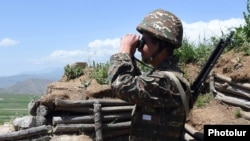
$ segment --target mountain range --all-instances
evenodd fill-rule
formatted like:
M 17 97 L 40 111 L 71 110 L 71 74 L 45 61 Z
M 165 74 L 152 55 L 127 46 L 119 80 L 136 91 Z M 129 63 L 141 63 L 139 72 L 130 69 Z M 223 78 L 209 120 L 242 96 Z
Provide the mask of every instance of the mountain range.
M 21 74 L 17 75 L 0 77 L 0 94 L 42 94 L 46 92 L 47 86 L 51 83 L 59 80 L 63 75 L 63 69 L 57 69 L 52 71 L 44 73 L 39 73 L 25 74 Z

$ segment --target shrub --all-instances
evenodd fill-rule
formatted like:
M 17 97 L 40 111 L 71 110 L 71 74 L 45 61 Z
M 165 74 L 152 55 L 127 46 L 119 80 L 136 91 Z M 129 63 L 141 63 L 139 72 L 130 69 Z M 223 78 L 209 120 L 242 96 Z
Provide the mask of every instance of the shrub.
M 108 73 L 109 63 L 97 63 L 93 62 L 93 64 L 89 66 L 94 69 L 93 70 L 92 72 L 91 70 L 90 77 L 90 78 L 94 79 L 100 84 L 108 84 Z
M 73 66 L 67 65 L 64 67 L 64 74 L 67 78 L 67 80 L 69 80 L 77 78 L 84 74 L 84 72 L 82 68 L 78 66 L 72 65 Z
M 199 96 L 195 104 L 195 106 L 199 107 L 203 107 L 212 100 L 213 97 L 212 94 L 206 93 L 208 94 L 203 94 Z

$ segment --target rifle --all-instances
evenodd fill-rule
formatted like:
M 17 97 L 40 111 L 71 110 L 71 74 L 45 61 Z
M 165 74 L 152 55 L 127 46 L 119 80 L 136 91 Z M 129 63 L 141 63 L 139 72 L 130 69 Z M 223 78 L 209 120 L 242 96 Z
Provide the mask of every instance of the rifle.
M 221 38 L 216 47 L 212 53 L 209 57 L 207 61 L 200 72 L 191 86 L 191 93 L 190 108 L 192 108 L 198 97 L 202 90 L 203 90 L 204 86 L 205 79 L 206 79 L 213 67 L 221 54 L 226 46 L 233 40 L 231 39 L 234 33 L 235 32 L 231 31 L 230 35 L 227 37 L 225 41 L 222 39 Z

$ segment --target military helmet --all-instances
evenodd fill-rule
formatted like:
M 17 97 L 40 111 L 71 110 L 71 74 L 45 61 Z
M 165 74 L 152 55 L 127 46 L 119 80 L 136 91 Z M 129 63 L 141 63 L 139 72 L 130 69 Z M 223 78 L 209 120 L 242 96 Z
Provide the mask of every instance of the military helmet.
M 183 33 L 183 28 L 180 19 L 170 12 L 161 9 L 157 9 L 149 13 L 148 14 L 148 15 L 144 17 L 143 21 L 137 26 L 136 30 L 142 34 L 143 32 L 147 32 L 154 35 L 155 36 L 160 39 L 166 41 L 170 43 L 175 47 L 173 48 L 178 48 L 180 47 L 182 43 Z

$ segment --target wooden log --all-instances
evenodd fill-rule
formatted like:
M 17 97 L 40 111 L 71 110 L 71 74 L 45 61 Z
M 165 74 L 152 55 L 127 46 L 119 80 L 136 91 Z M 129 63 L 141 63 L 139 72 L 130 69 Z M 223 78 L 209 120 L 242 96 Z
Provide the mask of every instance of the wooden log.
M 107 124 L 103 124 L 103 129 L 113 130 L 114 129 L 122 129 L 129 128 L 131 125 L 131 121 L 126 121 L 126 122 L 112 123 Z
M 85 115 L 87 116 L 54 116 L 52 119 L 53 125 L 60 124 L 74 124 L 81 123 L 79 124 L 84 123 L 94 123 L 94 116 L 90 115 Z
M 94 123 L 94 116 L 90 115 L 87 115 L 83 116 L 54 116 L 52 119 L 53 125 L 60 124 L 75 124 L 80 123 L 78 124 L 85 123 Z M 121 113 L 117 113 L 106 115 L 102 115 L 102 121 L 105 122 L 112 122 L 122 120 L 131 120 L 131 112 L 125 112 Z
M 31 141 L 51 141 L 52 140 L 52 136 L 50 135 L 45 135 L 41 136 L 43 135 L 39 135 L 35 138 L 32 138 Z
M 101 110 L 101 104 L 94 104 L 94 117 L 95 127 L 96 137 L 96 141 L 103 141 L 102 132 L 102 125 Z
M 239 112 L 242 114 L 242 117 L 248 120 L 250 120 L 250 112 L 243 111 Z
M 200 141 L 203 141 L 204 139 L 204 134 L 203 133 L 196 130 L 191 126 L 187 124 L 185 124 L 185 129 L 191 136 Z
M 77 133 L 87 131 L 94 131 L 95 127 L 95 125 L 93 124 L 58 124 L 54 127 L 53 132 L 53 133 L 57 134 L 60 133 L 58 134 L 65 133 Z
M 87 107 L 63 107 L 59 106 L 61 107 L 57 106 L 55 107 L 55 111 L 63 111 L 74 112 L 85 113 L 92 114 L 93 112 L 93 108 Z
M 35 127 L 27 129 L 17 131 L 4 134 L 0 134 L 0 140 L 5 140 L 3 141 L 9 140 L 13 140 L 28 139 L 32 137 L 37 136 L 49 134 L 49 131 L 53 130 L 51 126 L 42 125 L 42 126 Z
M 187 133 L 185 133 L 184 136 L 184 141 L 200 141 L 196 139 L 189 134 Z
M 116 113 L 107 115 L 103 115 L 103 119 L 102 117 L 103 122 L 113 122 L 121 120 L 125 120 L 130 121 L 131 119 L 131 112 L 129 111 L 130 112 Z
M 92 107 L 94 103 L 99 104 L 101 104 L 103 106 L 114 106 L 131 105 L 135 105 L 130 103 L 129 103 L 125 101 L 118 99 L 96 99 L 92 100 L 94 99 L 88 100 L 73 100 L 75 101 L 68 100 L 64 100 L 56 99 L 55 102 L 55 106 L 66 107 L 88 107 L 86 106 Z
M 245 98 L 249 100 L 250 100 L 250 91 L 249 91 L 245 89 L 240 89 L 240 87 L 228 85 L 228 82 L 227 84 L 215 83 L 215 88 L 217 91 L 229 93 L 234 95 L 239 96 L 243 98 Z
M 214 74 L 215 79 L 223 81 L 229 83 L 231 85 L 237 86 L 238 87 L 242 89 L 245 89 L 250 91 L 250 84 L 248 83 L 238 83 L 232 82 L 232 79 L 228 77 L 224 76 L 220 74 Z
M 55 99 L 55 106 L 58 107 L 56 106 L 63 107 L 93 107 L 93 103 L 96 103 L 96 100 L 92 101 L 94 100 L 77 100 L 71 101 L 73 100 L 67 100 Z
M 210 76 L 209 81 L 209 86 L 210 94 L 214 94 L 215 93 L 215 89 L 214 84 L 215 83 L 214 80 L 214 74 L 213 72 Z
M 53 131 L 55 133 L 79 133 L 81 131 L 94 131 L 95 129 L 95 124 L 57 124 Z M 131 126 L 131 122 L 129 121 L 127 122 L 123 122 L 111 124 L 103 124 L 102 126 L 104 131 L 105 130 L 110 130 L 125 129 L 130 127 Z
M 220 91 L 215 92 L 217 93 L 215 98 L 216 98 L 222 101 L 223 102 L 236 106 L 238 106 L 249 110 L 250 108 L 250 102 L 249 100 L 233 97 L 224 95 L 227 93 L 223 93 L 225 94 L 218 92 Z
M 102 109 L 102 112 L 118 112 L 131 111 L 131 113 L 134 107 L 135 106 L 119 106 L 113 107 L 115 106 L 111 107 L 104 107 L 100 108 Z
M 56 105 L 55 110 L 64 111 L 74 112 L 87 113 L 91 113 L 89 114 L 93 113 L 93 108 L 87 107 L 73 107 L 75 108 L 69 107 L 62 107 L 57 106 Z M 101 108 L 102 112 L 120 112 L 129 111 L 133 112 L 132 111 L 134 107 L 135 106 L 115 106 L 111 107 L 103 107 Z

